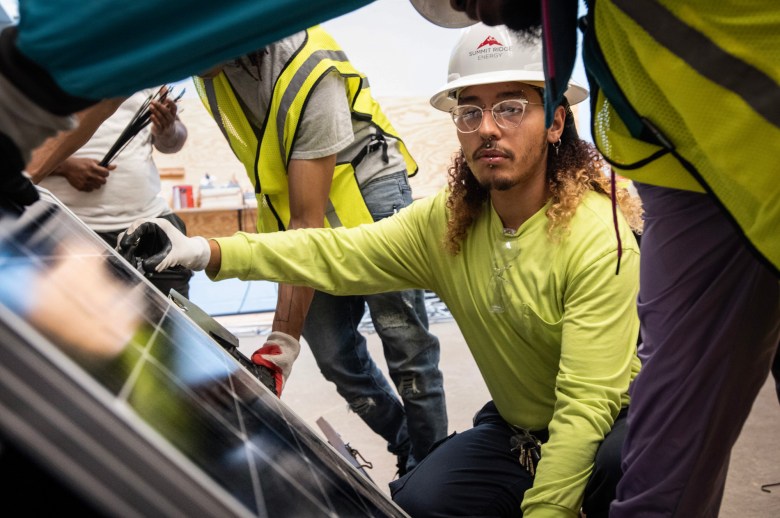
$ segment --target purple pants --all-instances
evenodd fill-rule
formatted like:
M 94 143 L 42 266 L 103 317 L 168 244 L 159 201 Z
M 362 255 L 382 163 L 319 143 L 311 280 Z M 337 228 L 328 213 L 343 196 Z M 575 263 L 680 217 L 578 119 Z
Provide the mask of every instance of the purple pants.
M 709 195 L 645 185 L 636 185 L 645 207 L 646 221 L 641 241 L 640 288 L 638 306 L 643 342 L 639 349 L 644 365 L 632 388 L 627 434 L 623 449 L 623 473 L 609 516 L 616 518 L 638 518 L 654 516 L 717 517 L 720 506 L 731 452 L 756 397 L 767 378 L 780 338 L 780 282 L 746 246 L 746 242 Z

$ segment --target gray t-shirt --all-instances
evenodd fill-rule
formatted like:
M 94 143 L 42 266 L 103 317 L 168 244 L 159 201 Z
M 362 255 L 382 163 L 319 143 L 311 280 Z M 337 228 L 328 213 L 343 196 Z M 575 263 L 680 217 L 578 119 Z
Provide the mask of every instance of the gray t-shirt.
M 372 142 L 372 136 L 378 131 L 368 122 L 352 120 L 345 82 L 335 70 L 322 79 L 314 89 L 302 116 L 301 124 L 291 155 L 293 159 L 315 159 L 337 153 L 337 163 L 349 162 Z M 244 107 L 249 121 L 256 128 L 262 128 L 268 112 L 274 85 L 285 64 L 304 42 L 305 32 L 299 32 L 267 47 L 259 65 L 251 63 L 245 56 L 241 58 L 242 64 L 230 62 L 222 69 Z M 386 137 L 388 163 L 382 160 L 382 146 L 373 145 L 374 151 L 367 153 L 359 164 L 356 172 L 358 183 L 362 186 L 373 180 L 406 169 L 396 138 Z

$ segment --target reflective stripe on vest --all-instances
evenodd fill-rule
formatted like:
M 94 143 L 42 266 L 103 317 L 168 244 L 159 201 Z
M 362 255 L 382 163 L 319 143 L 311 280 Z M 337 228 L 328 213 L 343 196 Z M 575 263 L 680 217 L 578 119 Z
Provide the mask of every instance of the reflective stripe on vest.
M 777 157 L 780 153 L 780 13 L 774 0 L 752 3 L 748 6 L 702 0 L 596 0 L 589 31 L 590 47 L 599 54 L 631 110 L 619 109 L 608 100 L 609 86 L 594 95 L 593 132 L 595 144 L 621 175 L 648 184 L 710 193 L 732 218 L 757 251 L 777 273 L 780 262 L 780 182 L 776 181 Z M 646 119 L 650 124 L 638 129 L 637 120 Z M 657 129 L 660 139 L 648 138 L 653 132 L 646 129 Z M 596 81 L 604 82 L 597 72 Z
M 287 167 L 304 109 L 313 90 L 323 77 L 334 70 L 345 79 L 353 118 L 370 122 L 380 133 L 397 138 L 410 177 L 416 173 L 417 165 L 376 102 L 371 96 L 367 78 L 354 69 L 336 42 L 319 25 L 308 30 L 304 43 L 290 59 L 276 80 L 269 112 L 261 131 L 260 144 L 237 99 L 225 75 L 221 73 L 211 81 L 214 91 L 210 92 L 206 85 L 209 81 L 196 79 L 196 87 L 204 104 L 214 117 L 214 106 L 218 106 L 220 125 L 237 157 L 241 160 L 254 187 L 258 204 L 258 230 L 262 232 L 284 230 L 289 225 L 290 213 L 287 174 Z M 344 226 L 351 227 L 374 221 L 364 202 L 352 163 L 338 163 L 335 168 L 324 225 L 331 227 Z

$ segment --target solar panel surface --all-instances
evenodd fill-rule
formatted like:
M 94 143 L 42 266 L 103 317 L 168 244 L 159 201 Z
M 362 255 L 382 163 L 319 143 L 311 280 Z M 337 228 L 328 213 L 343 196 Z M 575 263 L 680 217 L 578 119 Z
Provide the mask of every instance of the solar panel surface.
M 152 286 L 52 196 L 41 189 L 42 199 L 19 216 L 0 215 L 0 382 L 0 439 L 18 447 L 83 499 L 107 515 L 212 516 L 406 516 L 390 499 L 351 465 L 245 368 L 232 350 L 229 333 L 217 344 L 219 330 L 204 330 L 184 311 Z

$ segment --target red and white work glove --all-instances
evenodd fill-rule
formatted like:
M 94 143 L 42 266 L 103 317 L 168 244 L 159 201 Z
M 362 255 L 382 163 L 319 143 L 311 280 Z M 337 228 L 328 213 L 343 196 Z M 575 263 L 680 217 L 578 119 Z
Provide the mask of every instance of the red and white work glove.
M 253 363 L 263 366 L 269 369 L 273 374 L 275 382 L 275 391 L 277 396 L 281 397 L 283 387 L 291 372 L 292 366 L 300 351 L 300 342 L 293 337 L 283 332 L 275 331 L 269 334 L 264 345 L 253 353 L 251 359 Z

